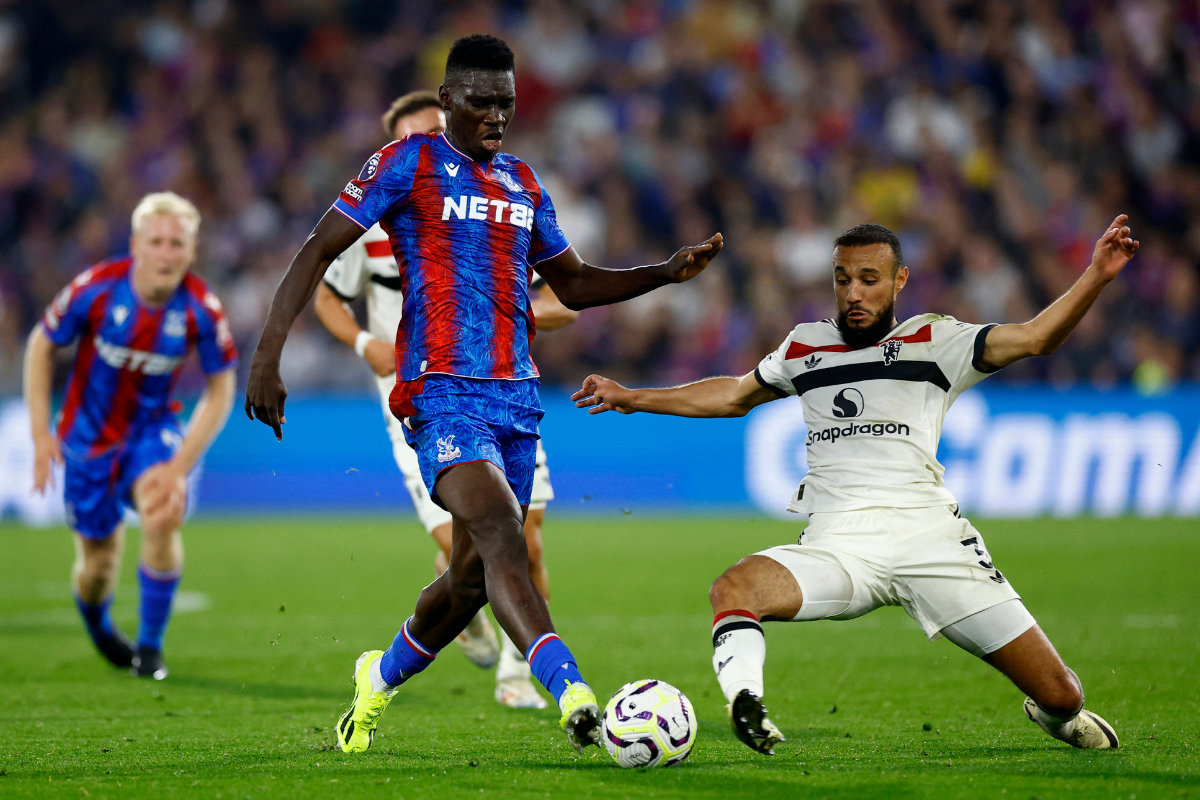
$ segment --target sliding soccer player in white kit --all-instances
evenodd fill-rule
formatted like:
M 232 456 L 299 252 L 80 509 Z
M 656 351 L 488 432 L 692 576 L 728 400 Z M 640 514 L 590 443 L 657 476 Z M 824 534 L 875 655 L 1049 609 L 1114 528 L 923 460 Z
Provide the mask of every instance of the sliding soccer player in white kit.
M 839 318 L 796 326 L 781 346 L 746 376 L 713 378 L 670 389 L 628 389 L 603 377 L 591 375 L 573 398 L 593 413 L 638 411 L 694 417 L 741 417 L 758 405 L 794 394 L 801 398 L 807 428 L 808 473 L 789 502 L 789 510 L 810 514 L 798 544 L 774 547 L 740 560 L 712 584 L 714 664 L 737 737 L 754 749 L 769 754 L 783 737 L 762 706 L 765 648 L 762 620 L 852 619 L 885 605 L 901 605 L 931 639 L 943 636 L 1003 672 L 1025 695 L 1024 712 L 1047 733 L 1078 748 L 1116 748 L 1119 740 L 1110 725 L 1086 709 L 1080 679 L 1063 661 L 991 558 L 979 533 L 960 514 L 935 457 L 943 419 L 956 397 L 989 374 L 1020 359 L 1053 352 L 1075 328 L 1105 286 L 1120 272 L 1139 248 L 1121 214 L 1097 242 L 1091 264 L 1073 287 L 1034 319 L 1019 325 L 974 325 L 936 314 L 921 314 L 899 324 L 894 316 L 895 298 L 909 277 L 896 236 L 883 226 L 866 224 L 850 229 L 834 242 L 833 271 Z
M 327 329 L 366 360 L 374 371 L 395 460 L 402 474 L 420 523 L 440 547 L 435 560 L 435 572 L 439 575 L 448 568 L 452 537 L 452 515 L 432 501 L 421 476 L 416 453 L 405 441 L 402 424 L 391 412 L 388 399 L 396 381 L 394 344 L 403 306 L 399 270 L 386 233 L 377 223 L 331 265 L 314 297 L 314 310 Z M 510 707 L 544 708 L 547 704 L 532 684 L 529 667 L 521 651 L 504 634 L 502 646 L 482 609 L 456 640 L 468 658 L 482 669 L 497 665 L 496 700 Z M 385 132 L 397 141 L 413 133 L 435 133 L 446 129 L 445 113 L 435 92 L 419 91 L 399 97 L 382 117 Z M 545 599 L 550 599 L 548 572 L 543 561 L 541 531 L 547 503 L 554 498 L 544 449 L 539 439 L 531 501 L 524 527 L 530 556 L 530 574 Z M 578 313 L 564 307 L 539 278 L 531 288 L 531 300 L 538 331 L 556 330 L 574 321 Z M 346 304 L 366 293 L 368 330 L 362 330 Z

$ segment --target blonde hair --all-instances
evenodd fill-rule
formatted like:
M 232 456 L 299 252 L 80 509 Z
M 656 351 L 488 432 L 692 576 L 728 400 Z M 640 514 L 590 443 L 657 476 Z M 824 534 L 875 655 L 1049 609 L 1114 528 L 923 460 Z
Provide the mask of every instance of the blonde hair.
M 172 192 L 167 191 L 149 194 L 143 197 L 132 213 L 132 230 L 136 233 L 141 227 L 146 218 L 155 214 L 168 214 L 177 216 L 182 218 L 186 227 L 192 236 L 196 236 L 201 220 L 201 216 L 198 210 L 192 202 Z

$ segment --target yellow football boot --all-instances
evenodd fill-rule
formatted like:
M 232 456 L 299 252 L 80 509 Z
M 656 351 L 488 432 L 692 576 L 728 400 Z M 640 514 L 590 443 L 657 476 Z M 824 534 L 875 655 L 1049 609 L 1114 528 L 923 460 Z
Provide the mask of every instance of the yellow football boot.
M 374 691 L 371 684 L 370 673 L 372 665 L 382 657 L 383 650 L 374 650 L 363 653 L 356 662 L 353 680 L 356 689 L 354 699 L 350 708 L 341 716 L 336 727 L 338 743 L 341 750 L 348 753 L 364 752 L 371 746 L 379 718 L 395 693 L 395 689 L 388 691 Z
M 600 746 L 600 711 L 595 694 L 587 684 L 582 682 L 571 683 L 559 700 L 562 715 L 560 723 L 577 752 L 582 752 L 583 748 L 589 745 Z

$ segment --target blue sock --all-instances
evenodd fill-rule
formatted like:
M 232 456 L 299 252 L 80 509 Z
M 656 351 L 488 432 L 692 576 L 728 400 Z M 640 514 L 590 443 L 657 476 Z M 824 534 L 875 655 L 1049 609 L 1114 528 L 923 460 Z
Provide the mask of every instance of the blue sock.
M 380 675 L 389 686 L 395 687 L 422 671 L 436 658 L 436 654 L 421 644 L 408 632 L 410 619 L 405 622 L 395 638 L 392 645 L 384 653 L 380 661 Z
M 140 590 L 140 624 L 137 645 L 140 649 L 145 647 L 161 651 L 164 637 L 169 619 L 173 600 L 181 575 L 181 567 L 169 572 L 159 572 L 142 563 L 138 569 L 138 578 Z
M 530 647 L 526 654 L 526 659 L 533 673 L 547 690 L 552 694 L 557 703 L 570 684 L 583 681 L 572 653 L 555 633 L 546 633 L 537 639 Z
M 76 595 L 75 601 L 90 636 L 95 643 L 113 638 L 114 625 L 109 612 L 113 599 L 112 594 L 105 598 L 99 603 L 88 603 Z

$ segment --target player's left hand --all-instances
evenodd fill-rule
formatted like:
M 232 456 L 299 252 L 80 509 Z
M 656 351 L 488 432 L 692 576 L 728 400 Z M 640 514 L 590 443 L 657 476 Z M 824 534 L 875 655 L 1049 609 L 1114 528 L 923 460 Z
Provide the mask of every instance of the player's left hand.
M 1122 214 L 1116 217 L 1105 233 L 1096 243 L 1092 258 L 1091 267 L 1101 279 L 1107 282 L 1115 278 L 1139 249 L 1140 242 L 1130 238 L 1131 229 L 1125 224 L 1129 216 Z
M 288 392 L 280 374 L 278 361 L 266 359 L 257 350 L 253 358 L 248 379 L 244 409 L 249 420 L 257 419 L 272 428 L 278 441 L 282 440 L 281 426 L 286 423 L 284 408 Z
M 717 233 L 709 239 L 699 245 L 681 248 L 672 257 L 667 263 L 667 268 L 673 282 L 680 283 L 691 279 L 703 271 L 714 258 L 719 254 L 723 247 L 723 237 L 721 233 Z
M 614 381 L 597 375 L 590 375 L 584 381 L 581 389 L 571 396 L 577 408 L 591 407 L 588 414 L 599 414 L 611 409 L 623 414 L 633 414 L 636 410 L 631 403 L 635 392 Z

